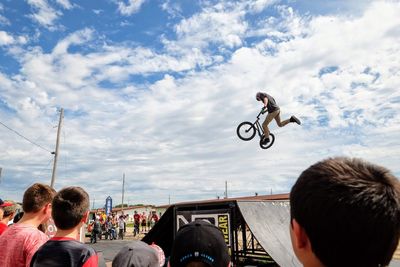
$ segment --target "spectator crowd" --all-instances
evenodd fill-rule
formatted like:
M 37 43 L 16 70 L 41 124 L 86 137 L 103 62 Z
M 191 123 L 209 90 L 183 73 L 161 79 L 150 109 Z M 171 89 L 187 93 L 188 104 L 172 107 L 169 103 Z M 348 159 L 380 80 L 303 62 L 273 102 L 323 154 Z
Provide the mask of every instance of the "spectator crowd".
M 304 267 L 379 267 L 388 266 L 398 245 L 400 234 L 400 181 L 386 168 L 358 159 L 340 157 L 326 159 L 312 165 L 301 173 L 290 192 L 290 224 L 288 228 L 294 253 Z M 89 216 L 89 196 L 83 188 L 74 186 L 66 187 L 57 192 L 48 185 L 37 183 L 30 186 L 23 195 L 22 208 L 23 212 L 17 212 L 17 203 L 0 200 L 0 267 L 83 266 L 87 267 L 99 265 L 99 256 L 92 247 L 79 241 L 82 227 L 87 223 Z M 133 241 L 121 249 L 112 262 L 113 267 L 162 267 L 228 267 L 232 264 L 229 250 L 219 228 L 204 220 L 197 220 L 180 227 L 175 236 L 169 257 L 165 257 L 163 250 L 155 244 L 147 244 L 141 241 Z M 91 242 L 97 242 L 98 235 L 103 232 L 107 233 L 107 238 L 124 238 L 128 218 L 123 216 L 97 214 L 88 227 L 92 233 Z M 139 214 L 136 210 L 133 219 L 135 235 L 149 230 L 149 221 L 158 222 L 157 214 Z M 46 223 L 52 218 L 57 229 L 54 236 L 50 238 L 44 232 Z
M 88 223 L 88 230 L 91 234 L 91 243 L 97 243 L 97 239 L 101 239 L 103 238 L 111 240 L 119 239 L 123 239 L 126 233 L 127 229 L 127 224 L 133 221 L 133 236 L 135 237 L 140 234 L 145 234 L 158 222 L 159 218 L 155 211 L 151 211 L 148 215 L 143 211 L 140 215 L 135 209 L 134 214 L 131 219 L 128 214 L 119 215 L 119 217 L 115 212 L 107 216 L 105 212 L 101 211 L 94 214 L 94 219 Z

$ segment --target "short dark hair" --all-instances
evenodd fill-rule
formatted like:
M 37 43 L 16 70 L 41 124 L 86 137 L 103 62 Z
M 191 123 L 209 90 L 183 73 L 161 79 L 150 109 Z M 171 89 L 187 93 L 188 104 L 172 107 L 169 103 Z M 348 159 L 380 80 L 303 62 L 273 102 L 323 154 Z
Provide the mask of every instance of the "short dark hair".
M 47 185 L 39 183 L 35 183 L 26 190 L 23 197 L 23 204 L 22 206 L 25 213 L 36 212 L 37 212 L 46 205 L 52 202 L 52 200 L 56 192 L 54 189 Z
M 70 186 L 72 187 L 67 187 L 59 191 L 54 198 L 52 204 L 52 216 L 54 221 L 57 228 L 64 230 L 70 229 L 78 225 L 86 213 L 89 209 L 89 196 L 85 190 L 80 187 Z
M 388 265 L 397 246 L 400 235 L 400 181 L 385 168 L 357 159 L 339 157 L 324 160 L 311 166 L 302 173 L 290 192 L 291 218 L 296 220 L 303 228 L 309 238 L 313 252 L 325 266 L 333 267 L 362 266 L 366 267 L 375 266 L 384 266 Z

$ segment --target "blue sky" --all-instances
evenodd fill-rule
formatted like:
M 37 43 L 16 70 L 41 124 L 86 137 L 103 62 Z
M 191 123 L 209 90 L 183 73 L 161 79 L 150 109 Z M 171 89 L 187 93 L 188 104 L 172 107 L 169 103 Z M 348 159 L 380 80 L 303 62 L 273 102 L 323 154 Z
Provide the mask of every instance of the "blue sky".
M 0 124 L 0 166 L 3 170 L 0 182 L 0 198 L 21 201 L 24 190 L 34 182 L 50 182 L 53 159 L 49 151 L 54 151 L 59 108 L 64 108 L 65 114 L 62 129 L 56 190 L 71 185 L 80 185 L 88 191 L 96 206 L 102 206 L 109 194 L 117 204 L 121 198 L 121 175 L 126 174 L 126 201 L 130 203 L 167 204 L 169 198 L 175 202 L 223 196 L 225 180 L 231 196 L 288 192 L 301 171 L 322 158 L 336 156 L 360 157 L 387 167 L 399 176 L 399 164 L 400 56 L 400 5 L 398 1 L 303 1 L 288 0 L 196 1 L 109 0 L 105 1 L 37 0 L 1 0 L 0 8 L 0 122 L 47 149 L 33 145 Z M 257 141 L 243 142 L 236 137 L 236 126 L 244 120 L 254 120 L 260 107 L 254 96 L 260 89 L 274 96 L 280 106 L 283 119 L 295 113 L 304 123 L 279 129 L 273 121 L 270 128 L 278 137 L 273 147 L 267 151 L 259 149 Z

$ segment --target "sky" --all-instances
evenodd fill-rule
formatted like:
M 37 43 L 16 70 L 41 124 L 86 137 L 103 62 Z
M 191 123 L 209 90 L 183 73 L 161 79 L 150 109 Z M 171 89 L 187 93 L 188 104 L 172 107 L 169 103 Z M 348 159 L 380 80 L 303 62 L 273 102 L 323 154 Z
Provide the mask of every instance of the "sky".
M 340 156 L 357 157 L 386 167 L 400 177 L 400 1 L 321 0 L 311 1 L 284 0 L 198 1 L 176 0 L 111 0 L 89 1 L 65 0 L 0 0 L 0 169 L 0 198 L 21 201 L 24 191 L 35 182 L 50 184 L 60 110 L 65 109 L 61 128 L 55 190 L 70 186 L 81 186 L 88 192 L 94 207 L 104 206 L 106 197 L 111 196 L 115 205 L 122 202 L 122 178 L 125 173 L 125 188 L 124 203 L 161 205 L 185 201 L 209 199 L 224 196 L 226 180 L 229 197 L 289 192 L 300 173 L 313 163 L 329 157 Z M 243 121 L 254 121 L 262 106 L 254 97 L 259 90 L 275 97 L 283 120 L 295 114 L 302 122 L 301 126 L 292 123 L 280 129 L 273 121 L 270 128 L 277 138 L 269 150 L 260 149 L 257 138 L 245 143 L 236 136 L 236 126 Z

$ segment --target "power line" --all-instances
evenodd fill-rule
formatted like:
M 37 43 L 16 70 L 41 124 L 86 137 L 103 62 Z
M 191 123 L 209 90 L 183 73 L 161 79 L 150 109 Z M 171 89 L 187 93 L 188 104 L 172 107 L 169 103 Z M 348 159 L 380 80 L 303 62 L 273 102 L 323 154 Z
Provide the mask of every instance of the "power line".
M 8 129 L 24 139 L 34 145 L 35 145 L 40 148 L 50 153 L 54 153 L 53 152 L 47 149 L 31 140 L 19 133 L 15 130 L 14 130 L 6 125 L 2 122 L 0 120 L 0 124 L 7 128 Z

